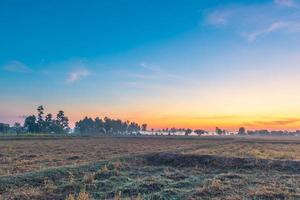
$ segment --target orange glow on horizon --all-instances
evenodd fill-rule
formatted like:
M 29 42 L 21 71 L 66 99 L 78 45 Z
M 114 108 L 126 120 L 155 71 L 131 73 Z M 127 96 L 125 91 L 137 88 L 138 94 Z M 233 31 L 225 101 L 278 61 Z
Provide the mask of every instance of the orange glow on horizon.
M 174 116 L 162 117 L 147 117 L 126 115 L 130 117 L 126 117 L 125 115 L 109 115 L 99 116 L 95 114 L 93 115 L 88 115 L 88 117 L 94 118 L 99 117 L 103 119 L 106 116 L 116 119 L 127 120 L 136 122 L 140 124 L 147 123 L 148 125 L 148 129 L 152 129 L 156 130 L 166 128 L 181 128 L 202 129 L 212 131 L 217 127 L 231 131 L 237 131 L 239 127 L 244 127 L 248 130 L 257 130 L 261 129 L 274 130 L 287 130 L 291 131 L 300 129 L 300 118 L 284 117 L 270 117 L 272 118 L 264 117 L 248 117 L 231 115 L 217 116 L 195 117 L 178 117 Z M 73 128 L 76 122 L 83 118 L 86 116 L 78 116 L 74 117 L 70 117 L 70 123 Z

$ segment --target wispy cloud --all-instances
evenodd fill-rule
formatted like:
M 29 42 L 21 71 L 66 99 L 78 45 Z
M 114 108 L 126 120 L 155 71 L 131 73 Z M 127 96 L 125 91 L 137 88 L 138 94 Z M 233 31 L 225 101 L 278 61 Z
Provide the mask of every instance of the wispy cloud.
M 241 116 L 233 115 L 214 115 L 212 116 L 205 116 L 193 117 L 193 119 L 197 119 L 208 120 L 220 120 L 233 119 L 237 119 Z
M 264 121 L 260 121 L 256 122 L 259 124 L 268 125 L 277 125 L 279 126 L 292 124 L 300 121 L 300 119 L 296 119 L 296 118 L 294 119 L 288 119 L 278 120 L 266 122 Z
M 117 71 L 117 73 L 122 75 L 124 78 L 124 76 L 144 81 L 147 80 L 153 80 L 172 81 L 170 80 L 179 81 L 190 81 L 192 80 L 187 77 L 185 77 L 181 75 L 174 74 L 162 69 L 163 68 L 154 68 L 155 65 L 151 66 L 151 68 L 150 69 L 149 65 L 142 65 L 144 66 L 139 65 L 144 68 L 145 68 L 151 72 L 152 73 L 146 73 L 127 71 Z M 146 66 L 148 67 L 145 67 Z
M 151 90 L 158 92 L 159 91 L 164 91 L 168 90 L 169 87 L 161 87 L 163 86 L 157 83 L 153 84 L 154 83 L 148 83 L 137 81 L 126 81 L 122 83 L 122 86 L 127 88 L 134 89 Z
M 151 65 L 145 62 L 141 62 L 139 65 L 143 68 L 149 70 L 153 72 L 161 72 L 162 70 L 160 66 L 156 65 Z
M 264 29 L 253 32 L 247 35 L 247 38 L 249 42 L 253 42 L 259 37 L 263 35 L 264 35 L 281 30 L 296 32 L 300 31 L 300 23 L 296 22 L 282 21 L 278 21 L 273 23 L 268 27 Z
M 228 18 L 231 16 L 231 12 L 228 10 L 216 10 L 208 14 L 206 18 L 206 22 L 211 25 L 227 25 L 228 22 Z
M 166 90 L 170 90 L 173 86 L 171 85 L 175 85 L 177 86 L 180 82 L 180 86 L 190 84 L 193 82 L 193 85 L 195 85 L 196 81 L 189 77 L 182 74 L 174 73 L 168 70 L 163 68 L 156 64 L 149 64 L 145 62 L 141 62 L 137 64 L 140 68 L 147 69 L 145 70 L 138 69 L 132 70 L 127 70 L 115 71 L 116 75 L 122 77 L 122 85 L 128 88 L 141 89 L 154 89 L 158 91 Z
M 274 3 L 280 6 L 289 7 L 296 7 L 296 5 L 294 1 L 295 0 L 274 0 Z
M 296 123 L 300 121 L 300 119 L 298 118 L 283 118 L 285 119 L 271 120 L 264 120 L 256 121 L 245 123 L 242 125 L 249 126 L 284 126 Z
M 3 69 L 6 71 L 12 72 L 25 73 L 31 72 L 31 69 L 28 67 L 23 63 L 19 61 L 15 60 L 11 61 L 7 63 L 3 66 Z
M 295 32 L 300 32 L 300 21 L 299 23 L 300 16 L 299 7 L 300 9 L 299 1 L 293 0 L 274 0 L 270 2 L 247 4 L 231 5 L 219 7 L 216 9 L 208 12 L 204 10 L 205 23 L 215 26 L 225 26 L 227 31 L 232 31 L 233 34 L 239 35 L 247 39 L 247 41 L 252 42 L 256 41 L 259 37 L 268 35 L 272 33 L 280 31 L 289 34 Z
M 73 83 L 81 79 L 90 75 L 91 74 L 89 70 L 85 68 L 79 68 L 81 69 L 76 69 L 70 72 L 67 80 L 68 83 Z

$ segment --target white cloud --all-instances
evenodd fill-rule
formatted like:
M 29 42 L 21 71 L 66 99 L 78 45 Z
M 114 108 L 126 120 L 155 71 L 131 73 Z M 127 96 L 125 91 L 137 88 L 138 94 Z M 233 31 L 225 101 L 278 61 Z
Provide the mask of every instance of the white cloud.
M 15 60 L 11 61 L 7 63 L 3 66 L 3 69 L 6 71 L 13 72 L 26 73 L 31 71 L 26 65 L 19 61 Z
M 68 83 L 72 83 L 77 81 L 84 77 L 86 77 L 90 75 L 91 74 L 90 71 L 85 68 L 79 68 L 81 69 L 72 70 L 74 71 L 70 72 L 67 80 Z
M 290 7 L 295 7 L 296 6 L 294 0 L 274 0 L 274 3 L 281 6 Z
M 296 22 L 282 21 L 279 21 L 272 23 L 270 26 L 264 29 L 253 32 L 247 35 L 247 38 L 249 42 L 253 42 L 259 37 L 263 35 L 267 34 L 281 30 L 289 31 L 292 32 L 296 32 L 300 31 L 300 23 Z

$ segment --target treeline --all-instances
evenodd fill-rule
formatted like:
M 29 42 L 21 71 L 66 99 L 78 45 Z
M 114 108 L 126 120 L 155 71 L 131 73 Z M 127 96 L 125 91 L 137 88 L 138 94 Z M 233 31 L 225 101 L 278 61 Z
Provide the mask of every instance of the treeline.
M 292 131 L 284 131 L 280 130 L 276 131 L 270 131 L 265 129 L 261 130 L 249 130 L 247 131 L 244 127 L 240 127 L 237 134 L 240 135 L 258 136 L 300 136 L 300 130 Z
M 248 136 L 249 135 L 253 135 L 256 136 L 254 135 L 267 136 L 300 136 L 300 130 L 292 131 L 276 131 L 260 130 L 256 130 L 254 131 L 247 131 Z
M 64 111 L 61 110 L 57 113 L 55 118 L 52 117 L 54 116 L 50 113 L 46 115 L 44 115 L 45 110 L 43 106 L 42 105 L 37 108 L 37 115 L 32 115 L 28 116 L 25 118 L 23 126 L 19 123 L 16 123 L 11 127 L 7 124 L 0 123 L 0 132 L 5 133 L 15 133 L 19 134 L 24 133 L 41 133 L 62 134 L 69 133 L 70 130 L 68 117 L 65 116 Z
M 254 136 L 300 136 L 300 130 L 292 131 L 283 131 L 279 130 L 279 131 L 258 130 L 248 130 L 247 131 L 245 127 L 240 127 L 238 131 L 236 132 L 231 132 L 227 130 L 216 127 L 214 132 L 204 131 L 206 130 L 201 129 L 197 129 L 193 130 L 188 128 L 165 128 L 154 131 L 153 128 L 151 131 L 157 135 L 161 135 L 165 134 L 170 135 L 175 135 L 185 133 L 183 134 L 187 136 L 193 133 L 199 136 L 204 135 L 209 135 L 213 134 L 218 135 L 236 135 L 247 136 L 245 135 Z
M 187 136 L 193 133 L 197 134 L 199 136 L 207 134 L 209 134 L 209 132 L 205 130 L 201 129 L 193 129 L 195 130 L 188 128 L 163 128 L 165 129 L 160 129 L 156 131 L 155 130 L 157 136 L 158 135 L 163 133 L 167 133 L 169 135 L 175 135 L 179 133 L 183 133 Z M 230 134 L 227 130 L 223 130 L 218 127 L 216 127 L 215 132 L 218 135 L 223 135 Z M 154 131 L 153 128 L 152 131 Z
M 0 133 L 18 133 L 16 134 L 25 133 L 35 133 L 58 134 L 68 134 L 68 133 L 85 135 L 102 134 L 136 134 L 136 135 L 140 134 L 140 131 L 146 131 L 147 127 L 147 124 L 138 125 L 138 123 L 126 121 L 123 121 L 119 119 L 113 119 L 106 117 L 103 120 L 98 117 L 94 119 L 86 117 L 80 121 L 76 122 L 75 127 L 73 132 L 69 126 L 69 120 L 67 116 L 65 116 L 64 111 L 60 110 L 57 114 L 55 118 L 50 114 L 45 115 L 45 111 L 42 105 L 37 108 L 37 115 L 30 115 L 25 118 L 23 126 L 19 123 L 15 123 L 14 126 L 10 127 L 9 124 L 0 123 Z
M 154 129 L 150 130 L 153 132 L 157 135 L 162 135 L 162 133 L 168 133 L 168 135 L 175 135 L 179 133 L 184 133 L 186 136 L 189 135 L 194 132 L 195 133 L 198 135 L 200 135 L 207 134 L 208 132 L 204 130 L 200 129 L 197 129 L 193 130 L 189 128 L 163 128 L 165 129 L 160 129 L 156 131 L 155 132 Z
M 69 120 L 62 110 L 58 111 L 54 119 L 52 114 L 45 115 L 44 107 L 42 105 L 37 108 L 37 115 L 30 115 L 25 118 L 23 126 L 19 123 L 15 123 L 11 128 L 9 124 L 0 123 L 0 133 L 35 133 L 58 134 L 68 134 L 93 135 L 103 134 L 104 135 L 139 135 L 143 132 L 148 132 L 148 134 L 163 135 L 167 133 L 169 135 L 176 135 L 184 133 L 187 136 L 193 133 L 200 136 L 203 135 L 209 135 L 212 133 L 201 129 L 197 129 L 193 130 L 189 128 L 166 128 L 158 130 L 151 129 L 147 131 L 147 124 L 138 125 L 138 123 L 127 121 L 123 121 L 119 119 L 112 119 L 108 117 L 101 118 L 97 117 L 94 119 L 87 117 L 75 123 L 75 127 L 73 132 L 69 126 Z M 300 136 L 300 130 L 292 132 L 288 131 L 279 131 L 257 130 L 246 130 L 245 127 L 240 127 L 237 132 L 232 132 L 216 127 L 214 135 L 237 135 L 280 136 Z
M 98 117 L 94 119 L 86 117 L 84 119 L 77 122 L 76 122 L 74 131 L 76 132 L 74 133 L 87 134 L 89 135 L 94 134 L 140 134 L 140 131 L 146 131 L 147 127 L 147 124 L 142 124 L 141 126 L 135 122 L 123 121 L 119 119 L 113 119 L 106 117 L 103 120 Z

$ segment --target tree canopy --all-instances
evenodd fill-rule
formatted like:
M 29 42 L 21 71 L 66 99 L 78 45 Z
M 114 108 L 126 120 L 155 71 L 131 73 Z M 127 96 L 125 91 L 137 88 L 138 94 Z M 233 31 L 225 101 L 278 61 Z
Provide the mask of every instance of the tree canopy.
M 42 105 L 37 108 L 37 116 L 33 115 L 32 115 L 26 117 L 24 122 L 24 126 L 23 126 L 26 132 L 35 133 L 58 133 L 56 134 L 63 133 L 68 133 L 70 130 L 68 117 L 65 116 L 64 111 L 61 110 L 57 112 L 56 119 L 52 119 L 52 114 L 48 114 L 44 117 L 44 108 Z
M 88 134 L 139 134 L 140 129 L 141 131 L 141 126 L 135 122 L 123 121 L 119 119 L 113 119 L 106 117 L 103 120 L 98 117 L 94 119 L 87 117 L 85 117 L 85 118 L 75 123 L 75 133 Z M 142 125 L 144 131 L 146 128 L 145 124 Z

